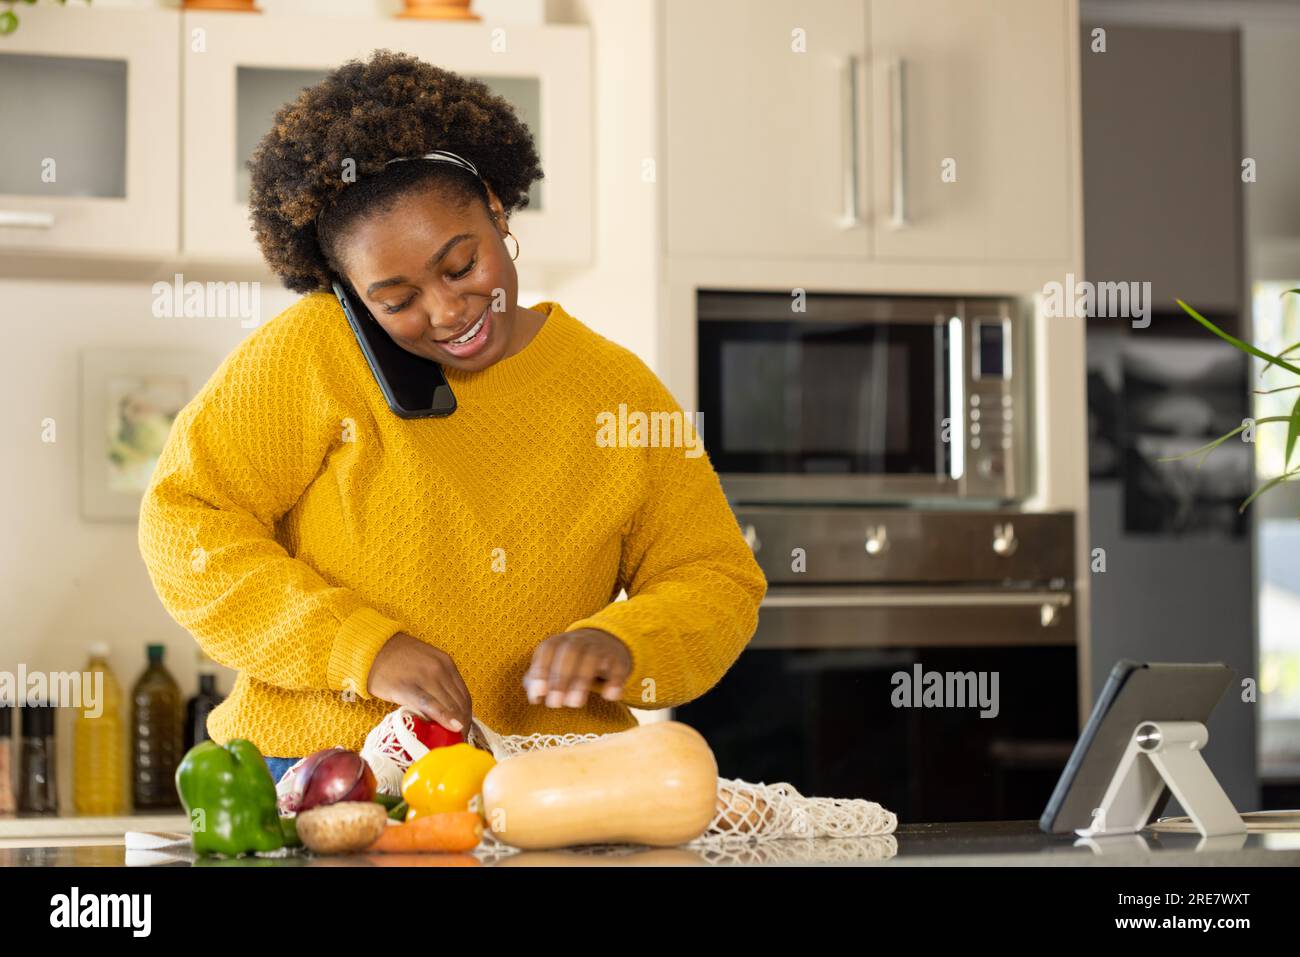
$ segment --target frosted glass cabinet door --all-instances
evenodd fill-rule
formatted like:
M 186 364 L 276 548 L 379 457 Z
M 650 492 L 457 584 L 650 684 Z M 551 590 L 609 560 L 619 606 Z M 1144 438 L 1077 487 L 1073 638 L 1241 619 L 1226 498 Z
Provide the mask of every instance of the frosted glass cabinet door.
M 179 97 L 176 43 L 177 14 L 165 10 L 98 9 L 23 7 L 19 30 L 0 41 L 0 224 L 0 248 L 16 251 L 137 256 L 174 255 L 178 247 Z
M 184 127 L 184 220 L 182 244 L 185 254 L 216 261 L 256 261 L 262 258 L 248 221 L 249 159 L 272 123 L 276 111 L 349 59 L 368 59 L 374 49 L 385 48 L 408 53 L 433 64 L 479 80 L 511 103 L 533 134 L 547 178 L 531 189 L 528 206 L 510 216 L 511 230 L 536 264 L 575 264 L 590 261 L 592 224 L 589 36 L 586 28 L 565 26 L 510 27 L 505 52 L 493 52 L 491 27 L 473 24 L 287 16 L 239 16 L 182 12 L 188 47 L 181 56 L 185 80 Z

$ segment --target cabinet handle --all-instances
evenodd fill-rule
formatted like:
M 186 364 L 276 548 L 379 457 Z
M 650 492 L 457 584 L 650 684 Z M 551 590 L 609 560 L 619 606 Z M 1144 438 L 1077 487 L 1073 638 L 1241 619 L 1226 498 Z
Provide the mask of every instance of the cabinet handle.
M 849 229 L 863 225 L 860 212 L 859 155 L 859 117 L 858 88 L 859 56 L 851 55 L 846 59 L 842 74 L 842 88 L 841 97 L 843 114 L 842 118 L 843 146 L 843 183 L 845 208 L 841 224 L 842 228 Z
M 55 222 L 53 213 L 28 211 L 8 210 L 0 210 L 0 227 L 10 227 L 48 229 L 53 227 Z
M 906 62 L 900 58 L 890 62 L 891 124 L 891 208 L 890 227 L 895 228 L 907 227 L 906 192 L 906 129 L 905 116 L 906 98 L 905 94 L 906 72 Z

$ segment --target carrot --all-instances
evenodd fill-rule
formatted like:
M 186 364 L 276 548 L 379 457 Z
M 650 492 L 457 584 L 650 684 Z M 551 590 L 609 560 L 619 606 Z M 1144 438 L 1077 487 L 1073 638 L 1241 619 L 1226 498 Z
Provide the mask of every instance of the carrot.
M 406 823 L 388 825 L 378 840 L 367 848 L 367 852 L 391 852 L 396 853 L 419 852 L 452 853 L 472 850 L 480 843 L 483 831 L 483 820 L 476 812 L 438 812 Z

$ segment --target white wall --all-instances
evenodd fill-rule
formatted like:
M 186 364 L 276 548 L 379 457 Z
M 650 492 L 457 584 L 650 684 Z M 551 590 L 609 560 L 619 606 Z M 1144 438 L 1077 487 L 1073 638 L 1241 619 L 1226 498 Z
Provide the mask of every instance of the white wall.
M 645 160 L 660 160 L 657 132 L 658 101 L 655 0 L 552 0 L 547 13 L 550 22 L 589 23 L 595 43 L 592 59 L 594 102 L 595 235 L 593 268 L 560 277 L 548 287 L 548 293 L 588 326 L 640 355 L 654 370 L 660 371 L 656 331 L 659 269 L 662 246 L 657 208 L 657 182 L 642 180 Z
M 0 669 L 77 670 L 85 664 L 87 644 L 100 640 L 111 644 L 110 665 L 127 689 L 143 669 L 146 643 L 166 644 L 168 665 L 187 696 L 195 691 L 195 642 L 161 607 L 138 552 L 135 523 L 83 522 L 79 509 L 80 350 L 87 348 L 195 349 L 207 354 L 211 370 L 250 332 L 234 320 L 190 319 L 159 320 L 151 317 L 151 284 L 181 268 L 187 279 L 243 279 L 255 276 L 206 275 L 167 263 L 140 264 L 36 262 L 9 256 L 0 258 L 0 313 L 11 338 L 0 359 L 0 396 L 9 451 L 8 467 L 0 470 L 0 628 Z M 520 302 L 554 299 L 597 331 L 637 352 L 653 365 L 657 231 L 652 187 L 639 183 L 641 157 L 654 155 L 653 0 L 592 0 L 547 4 L 542 0 L 475 0 L 474 11 L 502 22 L 590 22 L 593 27 L 596 246 L 593 268 L 569 273 L 552 285 L 521 276 Z M 346 0 L 258 0 L 268 19 L 278 14 L 389 16 L 401 3 Z M 58 729 L 61 806 L 71 812 L 71 716 L 64 713 Z M 263 318 L 274 316 L 299 298 L 266 275 L 261 289 Z M 57 422 L 57 442 L 41 442 L 41 421 L 48 416 Z M 176 6 L 123 0 L 96 0 L 96 6 Z M 228 691 L 231 675 L 223 670 L 220 687 Z M 519 265 L 527 264 L 529 250 L 521 249 Z
M 1296 52 L 1300 47 L 1300 15 L 1284 21 L 1267 20 L 1247 21 L 1242 31 L 1243 111 L 1243 133 L 1246 155 L 1256 160 L 1259 180 L 1246 188 L 1246 217 L 1253 279 L 1300 279 L 1300 136 L 1300 117 Z

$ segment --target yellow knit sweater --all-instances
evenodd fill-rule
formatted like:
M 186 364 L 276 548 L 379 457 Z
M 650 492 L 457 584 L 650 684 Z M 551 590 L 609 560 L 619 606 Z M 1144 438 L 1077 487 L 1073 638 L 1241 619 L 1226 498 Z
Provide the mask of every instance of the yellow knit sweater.
M 471 692 L 474 716 L 499 733 L 610 732 L 636 725 L 628 707 L 665 709 L 699 697 L 720 679 L 752 636 L 767 583 L 742 536 L 707 455 L 642 441 L 633 429 L 622 446 L 598 441 L 598 429 L 626 403 L 628 413 L 682 412 L 669 391 L 637 356 L 596 333 L 549 300 L 533 306 L 548 318 L 524 350 L 475 374 L 445 369 L 459 407 L 450 417 L 406 420 L 391 413 L 334 296 L 320 292 L 305 297 L 242 341 L 177 418 L 141 506 L 138 544 L 161 603 L 212 659 L 239 671 L 231 695 L 209 716 L 208 731 L 217 742 L 247 737 L 267 756 L 298 757 L 335 744 L 359 750 L 367 733 L 394 705 L 366 693 L 368 672 L 382 644 L 401 630 L 448 652 Z M 605 629 L 628 645 L 634 662 L 620 702 L 591 695 L 581 710 L 528 704 L 521 682 L 535 648 L 548 635 L 582 627 Z

